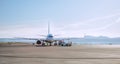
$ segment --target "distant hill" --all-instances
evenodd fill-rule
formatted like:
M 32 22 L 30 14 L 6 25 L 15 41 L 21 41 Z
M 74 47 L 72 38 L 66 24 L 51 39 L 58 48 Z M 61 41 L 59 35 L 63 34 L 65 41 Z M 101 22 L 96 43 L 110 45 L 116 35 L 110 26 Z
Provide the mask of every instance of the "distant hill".
M 98 36 L 98 37 L 86 35 L 85 37 L 84 35 L 84 38 L 93 39 L 108 39 L 110 37 L 102 36 Z

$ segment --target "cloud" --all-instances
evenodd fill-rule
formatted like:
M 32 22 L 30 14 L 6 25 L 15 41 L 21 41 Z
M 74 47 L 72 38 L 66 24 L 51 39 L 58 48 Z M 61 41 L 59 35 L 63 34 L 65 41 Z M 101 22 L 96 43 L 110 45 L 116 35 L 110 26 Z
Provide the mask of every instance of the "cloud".
M 84 33 L 94 35 L 104 35 L 102 36 L 106 35 L 109 36 L 110 35 L 115 36 L 119 33 L 116 32 L 116 34 L 113 34 L 112 30 L 113 32 L 113 28 L 111 29 L 107 29 L 110 27 L 114 26 L 120 22 L 120 13 L 116 14 L 114 14 L 102 17 L 98 17 L 96 18 L 83 21 L 75 23 L 70 23 L 63 25 L 65 26 L 59 27 L 61 28 L 56 27 L 58 31 L 57 34 L 58 32 L 63 34 L 65 36 L 77 36 L 75 37 L 80 36 L 84 36 Z M 112 32 L 108 34 L 107 30 L 110 31 Z M 116 31 L 120 31 L 119 29 Z M 107 31 L 104 31 L 105 30 Z
M 109 27 L 114 24 L 118 23 L 119 21 L 118 22 L 120 15 L 120 13 L 116 14 L 114 14 L 102 17 L 100 17 L 96 18 L 83 21 L 81 21 L 76 23 L 68 24 L 66 27 L 66 25 L 61 28 L 64 30 L 77 30 L 75 31 L 80 30 L 92 30 L 104 28 L 107 27 L 105 28 Z
M 100 31 L 101 31 L 108 28 L 109 27 L 110 27 L 120 22 L 120 13 L 116 14 L 114 14 L 102 17 L 98 17 L 96 18 L 90 19 L 83 21 L 72 23 L 68 23 L 67 25 L 67 23 L 60 26 L 57 26 L 55 23 L 56 26 L 52 26 L 53 25 L 54 25 L 54 22 L 51 21 L 52 23 L 51 28 L 51 33 L 54 35 L 60 34 L 60 36 L 58 36 L 58 37 L 62 36 L 61 37 L 65 36 L 63 37 L 73 36 L 77 36 L 75 37 L 79 36 L 83 36 L 85 32 L 87 34 L 93 34 L 91 35 L 97 34 L 95 35 L 100 35 Z M 39 21 L 35 21 L 38 23 L 36 25 L 36 23 L 31 25 L 27 25 L 21 24 L 23 25 L 18 25 L 10 27 L 0 28 L 1 29 L 0 34 L 1 37 L 20 37 L 18 36 L 25 37 L 41 37 L 37 35 L 39 34 L 42 35 L 46 35 L 47 33 L 47 25 L 46 23 L 48 22 L 40 23 L 39 25 Z M 105 34 L 104 32 L 103 35 Z

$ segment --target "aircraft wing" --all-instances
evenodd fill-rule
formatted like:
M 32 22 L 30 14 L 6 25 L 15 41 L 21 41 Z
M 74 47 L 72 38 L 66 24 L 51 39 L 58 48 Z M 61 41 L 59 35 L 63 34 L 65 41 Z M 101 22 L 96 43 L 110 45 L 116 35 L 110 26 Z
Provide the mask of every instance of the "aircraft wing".
M 18 37 L 13 37 L 17 39 L 30 40 L 35 40 L 46 41 L 46 39 L 42 38 L 30 38 Z M 50 40 L 54 42 L 64 40 L 71 40 L 68 38 L 56 38 L 52 40 Z M 49 41 L 49 40 L 48 39 L 48 41 Z
M 62 41 L 66 40 L 70 40 L 70 38 L 57 38 L 52 41 L 61 41 L 62 39 Z
M 44 40 L 46 39 L 34 38 L 27 38 L 19 37 L 15 37 L 13 38 L 19 39 L 30 40 Z

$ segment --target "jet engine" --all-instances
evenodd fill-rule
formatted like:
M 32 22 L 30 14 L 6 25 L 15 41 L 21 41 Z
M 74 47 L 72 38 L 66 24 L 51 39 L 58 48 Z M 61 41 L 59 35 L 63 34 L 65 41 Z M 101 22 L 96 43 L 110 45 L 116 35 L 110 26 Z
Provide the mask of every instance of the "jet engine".
M 39 40 L 37 40 L 36 44 L 40 44 L 43 43 Z

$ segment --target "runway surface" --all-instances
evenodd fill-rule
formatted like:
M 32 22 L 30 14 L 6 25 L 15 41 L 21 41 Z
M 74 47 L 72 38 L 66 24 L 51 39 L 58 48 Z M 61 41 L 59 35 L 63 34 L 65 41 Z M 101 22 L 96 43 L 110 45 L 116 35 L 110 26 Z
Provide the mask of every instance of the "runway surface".
M 0 64 L 120 64 L 120 45 L 74 45 L 70 47 L 51 46 L 43 47 L 36 47 L 31 45 L 25 44 L 23 45 L 14 45 L 0 46 Z

